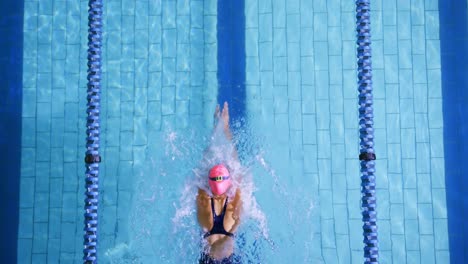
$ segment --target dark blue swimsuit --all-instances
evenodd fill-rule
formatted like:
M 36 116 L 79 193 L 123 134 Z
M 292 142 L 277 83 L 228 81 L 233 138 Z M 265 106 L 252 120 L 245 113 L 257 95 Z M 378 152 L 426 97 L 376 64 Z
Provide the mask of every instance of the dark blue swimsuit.
M 204 239 L 214 234 L 222 234 L 230 237 L 234 236 L 234 234 L 226 231 L 223 224 L 225 214 L 227 206 L 228 199 L 226 198 L 225 204 L 220 215 L 216 215 L 214 207 L 214 201 L 211 197 L 211 206 L 213 217 L 213 228 L 208 232 L 204 234 Z M 241 257 L 235 254 L 232 254 L 228 257 L 218 260 L 213 259 L 209 254 L 203 252 L 199 260 L 199 264 L 238 264 L 242 263 Z
M 211 200 L 211 206 L 213 217 L 213 225 L 212 229 L 208 232 L 204 234 L 204 238 L 206 238 L 214 234 L 222 234 L 230 237 L 234 236 L 234 234 L 226 231 L 223 224 L 224 220 L 224 218 L 227 206 L 228 199 L 226 197 L 226 200 L 224 206 L 220 215 L 216 215 L 216 213 L 214 207 L 214 201 L 212 197 Z

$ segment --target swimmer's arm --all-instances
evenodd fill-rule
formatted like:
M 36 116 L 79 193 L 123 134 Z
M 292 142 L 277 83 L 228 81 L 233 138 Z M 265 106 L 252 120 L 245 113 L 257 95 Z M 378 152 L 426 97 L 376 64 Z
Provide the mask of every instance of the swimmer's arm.
M 234 205 L 234 209 L 233 214 L 232 216 L 235 222 L 234 223 L 234 224 L 229 232 L 234 233 L 241 222 L 240 218 L 242 211 L 242 205 L 243 207 L 241 196 L 241 191 L 239 187 L 236 191 L 236 192 L 233 203 Z
M 197 215 L 198 221 L 201 226 L 205 232 L 208 231 L 210 224 L 209 220 L 210 218 L 210 208 L 209 197 L 206 192 L 200 189 L 198 189 L 198 194 L 196 199 L 197 207 Z

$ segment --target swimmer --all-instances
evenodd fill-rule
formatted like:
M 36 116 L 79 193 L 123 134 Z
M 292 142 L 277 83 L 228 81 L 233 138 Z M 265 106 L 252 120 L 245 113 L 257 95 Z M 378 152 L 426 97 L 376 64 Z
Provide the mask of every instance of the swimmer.
M 241 196 L 241 192 L 239 188 L 236 189 L 232 199 L 228 197 L 227 193 L 232 187 L 232 175 L 225 163 L 214 164 L 209 171 L 207 180 L 213 195 L 212 197 L 204 190 L 199 188 L 196 200 L 198 221 L 204 232 L 203 239 L 206 240 L 206 246 L 200 257 L 199 264 L 222 264 L 241 263 L 239 257 L 234 253 L 235 233 L 240 223 L 240 216 L 242 204 Z M 227 102 L 225 102 L 221 114 L 219 104 L 216 108 L 215 113 L 215 121 L 223 122 L 223 133 L 229 141 L 233 140 L 229 125 L 229 111 Z M 232 158 L 238 161 L 237 153 L 234 148 Z

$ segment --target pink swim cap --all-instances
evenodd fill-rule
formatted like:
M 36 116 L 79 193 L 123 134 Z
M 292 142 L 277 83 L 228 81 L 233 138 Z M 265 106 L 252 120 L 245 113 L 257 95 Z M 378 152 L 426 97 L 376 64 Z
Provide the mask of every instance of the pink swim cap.
M 218 164 L 211 168 L 209 172 L 209 184 L 213 193 L 216 195 L 221 195 L 225 193 L 231 185 L 231 181 L 229 172 L 225 165 L 221 164 Z

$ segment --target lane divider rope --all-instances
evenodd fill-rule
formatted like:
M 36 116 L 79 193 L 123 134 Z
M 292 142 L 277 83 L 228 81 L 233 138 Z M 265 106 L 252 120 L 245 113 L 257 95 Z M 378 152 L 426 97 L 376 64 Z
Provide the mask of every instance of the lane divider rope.
M 379 263 L 377 222 L 377 210 L 375 172 L 375 161 L 374 140 L 373 117 L 372 73 L 371 52 L 370 13 L 370 0 L 356 0 L 356 10 L 357 50 L 358 74 L 359 108 L 360 156 L 359 157 L 361 169 L 361 204 L 363 227 L 364 245 L 364 264 Z

